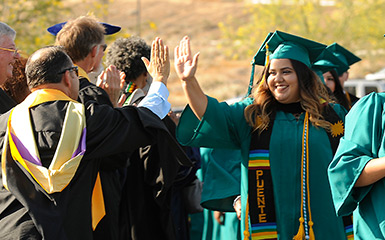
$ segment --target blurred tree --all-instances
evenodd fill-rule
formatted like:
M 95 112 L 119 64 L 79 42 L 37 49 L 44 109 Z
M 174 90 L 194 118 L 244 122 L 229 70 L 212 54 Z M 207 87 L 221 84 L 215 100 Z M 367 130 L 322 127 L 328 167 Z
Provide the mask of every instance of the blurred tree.
M 66 21 L 69 19 L 78 17 L 73 11 L 77 4 L 69 3 L 59 0 L 35 0 L 31 1 L 25 0 L 0 0 L 0 10 L 1 14 L 0 21 L 4 22 L 16 30 L 17 36 L 15 41 L 18 48 L 27 56 L 43 46 L 54 44 L 55 37 L 48 33 L 46 29 L 51 26 L 57 23 Z M 88 13 L 89 15 L 93 15 L 101 21 L 108 22 L 108 5 L 114 0 L 102 0 L 90 3 L 83 2 L 89 4 Z M 131 35 L 122 30 L 117 34 L 106 36 L 106 42 L 109 43 L 120 37 L 128 37 Z
M 246 58 L 251 59 L 253 55 L 257 50 L 264 39 L 268 32 L 278 30 L 287 32 L 327 44 L 337 42 L 348 49 L 352 51 L 362 58 L 374 62 L 384 58 L 385 41 L 383 37 L 385 30 L 385 22 L 383 18 L 385 15 L 384 0 L 336 0 L 332 1 L 318 0 L 272 0 L 267 4 L 249 4 L 245 5 L 245 14 L 246 18 L 239 18 L 235 19 L 230 16 L 225 21 L 218 23 L 222 33 L 222 42 L 220 46 L 225 54 L 235 59 Z M 373 68 L 376 64 L 370 66 Z
M 17 31 L 16 43 L 19 49 L 20 49 L 27 54 L 30 54 L 37 49 L 47 45 L 50 45 L 54 43 L 54 37 L 45 30 L 52 25 L 58 23 L 60 18 L 69 14 L 69 8 L 63 6 L 62 0 L 35 0 L 31 1 L 25 0 L 0 0 L 0 10 L 1 14 L 0 21 L 5 22 Z

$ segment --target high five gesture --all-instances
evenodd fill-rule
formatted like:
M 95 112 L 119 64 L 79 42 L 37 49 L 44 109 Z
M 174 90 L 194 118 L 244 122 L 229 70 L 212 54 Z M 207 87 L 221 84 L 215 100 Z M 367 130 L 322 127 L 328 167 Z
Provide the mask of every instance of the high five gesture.
M 197 117 L 201 119 L 204 114 L 206 110 L 207 104 L 207 98 L 204 93 L 201 89 L 195 75 L 197 68 L 199 52 L 192 56 L 190 44 L 190 40 L 186 35 L 176 47 L 174 52 L 175 54 L 175 60 L 174 62 L 176 71 L 178 76 L 182 81 L 182 86 L 184 90 L 185 94 L 190 106 Z

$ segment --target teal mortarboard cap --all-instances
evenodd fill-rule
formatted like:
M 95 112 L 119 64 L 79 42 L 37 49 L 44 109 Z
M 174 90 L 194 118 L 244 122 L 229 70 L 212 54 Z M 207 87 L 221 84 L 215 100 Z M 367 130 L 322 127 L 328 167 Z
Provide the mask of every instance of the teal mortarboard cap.
M 325 83 L 323 76 L 323 73 L 330 71 L 330 70 L 338 68 L 341 65 L 346 65 L 340 61 L 334 54 L 327 49 L 323 49 L 325 50 L 318 56 L 316 60 L 312 65 L 311 69 L 317 74 L 323 83 Z
M 338 75 L 340 75 L 347 71 L 351 65 L 361 60 L 362 59 L 358 57 L 351 52 L 346 49 L 337 43 L 333 43 L 326 48 L 331 51 L 340 61 L 344 63 L 344 65 L 343 66 L 339 66 L 336 70 L 337 70 Z
M 266 47 L 271 54 L 269 55 L 269 59 L 285 59 L 285 58 L 299 61 L 310 67 L 319 55 L 326 47 L 326 45 L 307 39 L 294 35 L 279 31 L 275 31 L 272 35 L 266 42 L 263 47 L 258 50 L 266 56 Z M 265 65 L 265 58 L 262 59 L 257 52 L 255 60 L 255 64 L 260 65 Z
M 328 49 L 326 48 L 318 57 L 314 63 L 313 62 L 312 69 L 315 70 L 319 70 L 323 73 L 327 72 L 334 69 L 346 67 L 347 65 L 343 62 L 335 55 Z
M 254 70 L 254 66 L 257 65 L 265 66 L 271 59 L 291 59 L 299 61 L 306 64 L 310 69 L 311 65 L 319 55 L 326 47 L 326 45 L 294 35 L 283 32 L 277 30 L 273 33 L 270 32 L 267 36 L 255 55 L 252 61 L 252 71 L 248 90 L 247 95 L 250 95 L 253 84 Z M 269 56 L 269 59 L 266 57 Z

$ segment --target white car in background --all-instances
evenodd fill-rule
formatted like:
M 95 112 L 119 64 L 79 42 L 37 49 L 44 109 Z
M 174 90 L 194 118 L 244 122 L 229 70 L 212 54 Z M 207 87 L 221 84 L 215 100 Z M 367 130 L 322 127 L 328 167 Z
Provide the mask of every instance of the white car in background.
M 344 89 L 350 93 L 360 98 L 372 92 L 384 92 L 385 90 L 385 78 L 381 80 L 376 80 L 356 79 L 350 79 L 345 82 Z
M 385 68 L 384 68 L 379 71 L 374 73 L 367 74 L 365 77 L 366 80 L 371 80 L 369 81 L 376 80 L 385 80 Z
M 346 91 L 360 98 L 372 92 L 385 92 L 385 68 L 384 68 L 379 71 L 374 73 L 367 74 L 364 79 L 350 79 L 346 82 L 344 87 Z

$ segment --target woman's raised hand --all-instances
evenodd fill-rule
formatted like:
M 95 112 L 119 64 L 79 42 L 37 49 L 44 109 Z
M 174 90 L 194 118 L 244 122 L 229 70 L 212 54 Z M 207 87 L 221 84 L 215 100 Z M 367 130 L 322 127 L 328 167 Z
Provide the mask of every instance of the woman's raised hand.
M 174 51 L 175 55 L 175 60 L 174 62 L 176 71 L 179 78 L 184 81 L 187 81 L 193 78 L 195 78 L 195 74 L 197 67 L 199 52 L 194 55 L 194 57 L 192 57 L 191 53 L 190 40 L 186 35 L 180 42 L 180 44 L 176 46 Z

